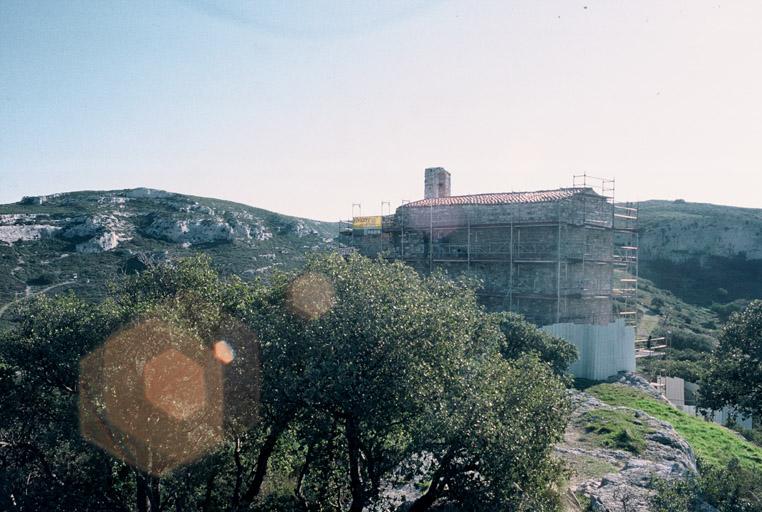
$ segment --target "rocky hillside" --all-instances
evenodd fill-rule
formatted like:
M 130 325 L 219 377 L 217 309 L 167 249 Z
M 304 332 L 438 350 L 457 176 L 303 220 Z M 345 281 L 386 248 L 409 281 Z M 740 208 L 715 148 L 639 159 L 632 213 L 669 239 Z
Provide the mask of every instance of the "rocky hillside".
M 727 303 L 737 299 L 750 299 L 762 296 L 762 210 L 678 201 L 647 201 L 640 204 L 640 217 L 641 237 L 640 242 L 641 274 L 652 281 L 657 287 L 669 290 L 688 303 L 707 305 L 714 303 Z
M 99 298 L 105 293 L 105 283 L 114 276 L 141 267 L 141 260 L 187 255 L 199 250 L 209 253 L 220 270 L 250 277 L 278 268 L 296 266 L 309 251 L 337 248 L 338 224 L 289 217 L 240 204 L 149 189 L 134 189 L 102 192 L 78 192 L 25 198 L 16 204 L 0 205 L 0 309 L 15 299 L 44 290 L 57 291 L 76 286 L 78 294 Z M 641 204 L 641 275 L 652 282 L 654 291 L 667 290 L 678 300 L 690 305 L 707 306 L 762 296 L 762 210 L 672 201 L 647 201 Z M 682 317 L 666 305 L 656 312 L 675 318 Z M 694 327 L 717 322 L 707 314 Z M 651 332 L 653 325 L 644 325 L 644 332 Z M 644 304 L 650 301 L 648 291 L 643 298 Z M 692 309 L 687 306 L 680 308 L 684 314 Z M 653 311 L 644 309 L 644 320 Z
M 183 195 L 153 189 L 134 189 L 102 192 L 78 192 L 26 198 L 16 204 L 0 205 L 0 309 L 15 299 L 53 288 L 60 290 L 75 287 L 78 294 L 99 298 L 106 292 L 106 283 L 118 274 L 137 270 L 148 261 L 187 255 L 199 250 L 211 255 L 220 270 L 240 274 L 245 278 L 260 275 L 276 268 L 288 268 L 298 264 L 308 253 L 337 247 L 334 237 L 338 231 L 338 225 L 291 217 L 231 202 Z
M 654 495 L 653 479 L 671 480 L 677 479 L 681 480 L 697 473 L 696 457 L 688 443 L 682 439 L 671 425 L 636 409 L 611 406 L 586 393 L 574 391 L 572 395 L 574 410 L 562 444 L 556 448 L 556 452 L 572 469 L 567 496 L 567 510 L 590 510 L 614 512 L 649 511 L 649 499 Z

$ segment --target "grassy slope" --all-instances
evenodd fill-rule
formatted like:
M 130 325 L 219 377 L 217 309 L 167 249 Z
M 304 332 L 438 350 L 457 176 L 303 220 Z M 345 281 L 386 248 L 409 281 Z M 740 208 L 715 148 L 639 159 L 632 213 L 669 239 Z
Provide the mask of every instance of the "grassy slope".
M 620 384 L 600 384 L 585 390 L 609 405 L 628 407 L 641 410 L 659 419 L 670 423 L 676 430 L 691 446 L 699 458 L 710 464 L 725 464 L 736 457 L 744 467 L 762 472 L 762 449 L 741 438 L 734 432 L 724 427 L 687 414 L 671 406 L 634 389 Z
M 603 447 L 629 451 L 638 455 L 644 450 L 646 445 L 645 436 L 653 431 L 636 417 L 635 411 L 619 410 L 599 410 L 586 413 L 584 417 L 584 430 L 590 440 Z
M 667 290 L 662 289 L 646 279 L 641 279 L 639 290 L 639 300 L 641 307 L 641 315 L 638 330 L 638 335 L 658 334 L 665 330 L 676 328 L 684 329 L 699 335 L 716 336 L 718 328 L 721 324 L 721 320 L 717 313 L 711 309 L 685 302 Z

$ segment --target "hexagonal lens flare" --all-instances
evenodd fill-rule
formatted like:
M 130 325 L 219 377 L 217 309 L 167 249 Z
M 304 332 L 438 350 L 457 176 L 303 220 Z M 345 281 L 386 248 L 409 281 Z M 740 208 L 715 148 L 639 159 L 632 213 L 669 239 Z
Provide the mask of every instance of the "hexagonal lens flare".
M 80 429 L 83 437 L 117 457 L 149 474 L 162 475 L 207 453 L 221 442 L 224 417 L 224 396 L 222 366 L 213 356 L 208 345 L 195 335 L 168 323 L 157 320 L 146 320 L 118 332 L 110 337 L 103 346 L 84 357 L 80 363 Z
M 331 310 L 335 303 L 336 297 L 333 285 L 327 277 L 321 274 L 312 272 L 308 272 L 298 276 L 290 283 L 287 293 L 288 307 L 295 314 L 307 320 L 316 320 Z
M 198 364 L 175 349 L 171 348 L 154 357 L 145 364 L 143 372 L 145 396 L 148 401 L 174 418 L 180 420 L 186 419 L 205 406 L 206 400 L 206 389 L 204 379 L 204 370 Z

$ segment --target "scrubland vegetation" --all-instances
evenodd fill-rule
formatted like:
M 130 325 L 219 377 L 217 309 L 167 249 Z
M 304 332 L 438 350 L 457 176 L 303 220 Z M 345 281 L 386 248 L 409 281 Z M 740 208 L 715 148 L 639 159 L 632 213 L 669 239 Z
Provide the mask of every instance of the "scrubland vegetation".
M 19 305 L 13 329 L 4 332 L 0 341 L 0 509 L 9 510 L 360 510 L 366 507 L 392 511 L 402 499 L 396 490 L 406 482 L 420 491 L 407 506 L 415 512 L 446 504 L 460 510 L 557 510 L 561 504 L 555 487 L 565 471 L 551 453 L 563 434 L 569 414 L 565 368 L 576 355 L 569 345 L 542 333 L 514 315 L 484 313 L 469 286 L 438 276 L 421 278 L 409 267 L 356 257 L 327 256 L 313 259 L 300 274 L 276 274 L 266 283 L 220 278 L 204 257 L 159 265 L 115 283 L 111 298 L 99 303 L 86 302 L 73 295 L 35 298 Z M 211 453 L 162 477 L 142 473 L 88 443 L 80 435 L 77 418 L 79 362 L 118 329 L 145 318 L 158 318 L 209 342 L 223 318 L 234 318 L 256 333 L 262 363 L 257 422 L 251 429 L 232 416 L 225 424 L 224 441 Z

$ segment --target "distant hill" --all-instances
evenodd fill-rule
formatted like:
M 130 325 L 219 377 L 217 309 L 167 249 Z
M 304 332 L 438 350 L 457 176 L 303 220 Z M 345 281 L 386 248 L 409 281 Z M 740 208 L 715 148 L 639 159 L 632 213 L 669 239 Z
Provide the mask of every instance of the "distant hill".
M 640 243 L 641 275 L 653 282 L 657 287 L 668 290 L 686 302 L 706 306 L 716 303 L 728 303 L 738 299 L 762 298 L 762 210 L 679 201 L 647 201 L 640 204 Z
M 218 269 L 224 273 L 234 273 L 250 278 L 277 268 L 291 268 L 298 265 L 309 252 L 337 248 L 338 224 L 291 217 L 231 202 L 142 188 L 112 191 L 86 191 L 25 198 L 19 203 L 0 205 L 0 307 L 18 298 L 53 287 L 58 291 L 74 287 L 79 295 L 97 299 L 105 295 L 107 282 L 121 273 L 128 273 L 141 268 L 145 262 L 186 255 L 200 250 L 210 255 Z
M 24 198 L 20 202 L 0 206 L 0 310 L 11 301 L 41 291 L 56 293 L 73 287 L 82 296 L 98 299 L 105 296 L 107 283 L 116 276 L 140 269 L 145 261 L 189 255 L 199 250 L 210 255 L 219 271 L 252 278 L 278 268 L 296 268 L 310 252 L 336 249 L 342 245 L 337 242 L 338 224 L 291 217 L 237 203 L 144 188 L 112 191 L 86 191 Z M 762 210 L 675 201 L 648 201 L 641 203 L 640 222 L 641 276 L 645 278 L 642 297 L 644 333 L 656 329 L 659 316 L 668 315 L 671 323 L 684 326 L 697 333 L 710 334 L 725 315 L 721 305 L 740 299 L 762 298 Z M 661 307 L 650 307 L 652 299 L 656 298 Z

